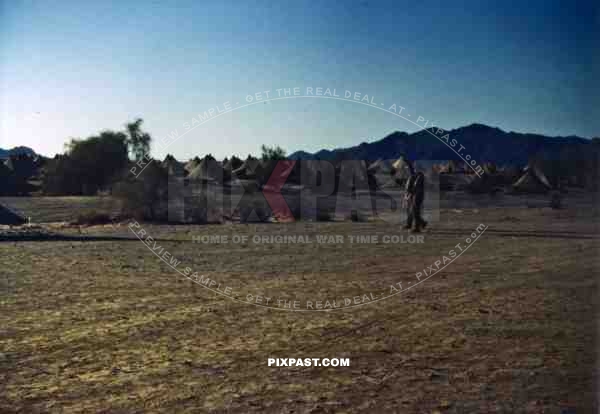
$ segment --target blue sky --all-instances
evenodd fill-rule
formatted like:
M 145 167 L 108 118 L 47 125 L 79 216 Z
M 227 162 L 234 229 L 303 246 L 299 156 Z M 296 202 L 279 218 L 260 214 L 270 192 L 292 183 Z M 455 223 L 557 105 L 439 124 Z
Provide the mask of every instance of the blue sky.
M 243 101 L 246 95 L 268 90 L 310 86 L 355 91 L 374 96 L 382 103 L 402 105 L 406 111 L 448 129 L 476 122 L 516 131 L 561 135 L 600 136 L 599 97 L 600 47 L 598 10 L 593 1 L 473 1 L 459 2 L 437 1 L 404 2 L 348 1 L 343 2 L 263 1 L 175 2 L 85 2 L 25 2 L 0 0 L 0 148 L 27 145 L 46 155 L 55 155 L 71 137 L 87 137 L 103 129 L 121 129 L 125 122 L 140 116 L 156 141 L 213 106 Z M 415 131 L 418 126 L 364 105 L 324 99 L 293 99 L 252 106 L 223 115 L 193 130 L 164 150 L 154 149 L 153 155 L 162 158 L 168 152 L 183 160 L 209 152 L 218 157 L 257 153 L 261 143 L 281 145 L 289 151 L 349 146 L 383 137 L 394 130 Z

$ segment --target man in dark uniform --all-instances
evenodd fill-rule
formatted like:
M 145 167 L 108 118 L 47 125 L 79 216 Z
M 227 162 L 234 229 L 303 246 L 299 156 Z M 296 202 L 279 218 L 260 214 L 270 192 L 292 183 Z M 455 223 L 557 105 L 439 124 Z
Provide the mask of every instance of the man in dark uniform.
M 413 173 L 406 182 L 405 193 L 405 199 L 407 211 L 407 221 L 404 227 L 406 229 L 411 229 L 414 220 L 415 226 L 412 232 L 420 232 L 422 228 L 426 228 L 427 222 L 421 217 L 421 211 L 424 198 L 424 174 L 420 171 L 415 174 Z

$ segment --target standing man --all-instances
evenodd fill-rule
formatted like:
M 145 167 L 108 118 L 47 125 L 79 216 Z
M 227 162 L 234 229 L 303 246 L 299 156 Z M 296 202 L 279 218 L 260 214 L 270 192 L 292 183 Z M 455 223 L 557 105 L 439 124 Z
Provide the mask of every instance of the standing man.
M 405 193 L 405 199 L 407 210 L 407 221 L 404 227 L 406 229 L 411 229 L 414 220 L 415 226 L 412 232 L 420 232 L 422 228 L 426 228 L 427 222 L 421 217 L 421 211 L 424 198 L 424 174 L 420 171 L 415 174 L 413 173 L 406 182 Z

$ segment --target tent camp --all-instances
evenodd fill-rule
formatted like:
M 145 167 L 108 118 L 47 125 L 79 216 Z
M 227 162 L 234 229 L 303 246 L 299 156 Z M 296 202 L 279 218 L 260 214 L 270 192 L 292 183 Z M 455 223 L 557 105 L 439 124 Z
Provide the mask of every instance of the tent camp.
M 212 158 L 204 157 L 193 170 L 191 170 L 187 178 L 191 180 L 216 181 L 219 182 L 223 181 L 224 174 L 224 170 L 218 162 Z
M 509 165 L 504 165 L 499 168 L 498 167 L 498 172 L 503 175 L 503 176 L 512 178 L 514 183 L 521 175 L 521 169 L 519 166 L 515 165 L 507 164 Z
M 403 157 L 396 160 L 378 160 L 371 164 L 367 170 L 369 175 L 370 179 L 375 178 L 377 185 L 381 188 L 387 188 L 403 186 L 407 179 L 412 175 L 413 169 L 409 162 Z
M 243 161 L 237 157 L 232 155 L 231 159 L 225 160 L 223 162 L 223 166 L 224 170 L 229 171 L 233 171 L 241 167 L 243 163 Z
M 189 173 L 195 169 L 201 162 L 201 160 L 200 158 L 196 156 L 185 164 L 184 169 Z
M 412 166 L 409 161 L 407 161 L 404 157 L 400 157 L 400 158 L 392 163 L 392 168 L 393 176 L 396 183 L 403 186 L 407 179 L 413 174 L 414 170 Z
M 370 175 L 371 174 L 386 174 L 392 171 L 394 161 L 392 160 L 388 160 L 378 159 L 378 160 L 370 164 L 367 169 Z
M 524 170 L 523 174 L 513 185 L 513 189 L 518 192 L 531 193 L 545 193 L 552 189 L 552 186 L 547 178 L 540 169 L 529 164 Z
M 259 160 L 249 159 L 242 163 L 240 167 L 232 171 L 232 178 L 243 179 L 252 179 L 256 178 L 257 172 L 261 169 Z
M 499 174 L 486 173 L 481 175 L 473 174 L 464 174 L 468 182 L 463 188 L 465 190 L 471 193 L 493 193 L 497 192 L 502 191 L 502 178 Z
M 440 191 L 459 191 L 466 190 L 471 184 L 473 180 L 473 177 L 463 173 L 459 172 L 460 173 L 453 173 L 449 174 L 443 173 L 439 175 L 440 187 Z
M 7 178 L 12 174 L 12 170 L 3 162 L 0 162 L 0 180 Z
M 0 224 L 5 225 L 20 225 L 26 223 L 27 220 L 24 217 L 10 209 L 0 204 Z
M 233 169 L 233 164 L 231 160 L 228 160 L 223 163 L 223 169 L 226 171 L 232 171 Z
M 27 155 L 22 155 L 8 158 L 4 163 L 4 166 L 10 170 L 17 177 L 23 180 L 26 180 L 37 174 L 38 167 L 37 166 L 34 157 Z
M 172 176 L 183 176 L 185 172 L 184 166 L 179 162 L 171 155 L 167 155 L 161 164 L 163 168 L 167 170 L 168 174 Z

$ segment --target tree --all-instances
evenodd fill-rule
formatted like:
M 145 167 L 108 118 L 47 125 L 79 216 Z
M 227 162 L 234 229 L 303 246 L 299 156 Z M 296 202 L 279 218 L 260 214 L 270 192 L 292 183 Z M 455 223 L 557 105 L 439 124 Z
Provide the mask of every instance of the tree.
M 67 146 L 67 153 L 52 160 L 47 167 L 43 182 L 43 191 L 49 194 L 87 195 L 93 195 L 99 190 L 106 189 L 117 179 L 119 175 L 128 165 L 126 134 L 122 132 L 104 131 L 97 136 L 90 137 L 86 139 L 72 139 Z
M 128 146 L 130 151 L 134 157 L 135 160 L 138 161 L 142 159 L 145 155 L 149 153 L 150 148 L 151 136 L 147 133 L 142 131 L 141 128 L 143 121 L 140 117 L 133 122 L 126 124 L 127 134 L 128 134 L 127 141 Z
M 285 150 L 278 146 L 272 147 L 267 146 L 262 144 L 261 149 L 262 154 L 261 157 L 263 161 L 277 161 L 286 159 L 286 154 Z

